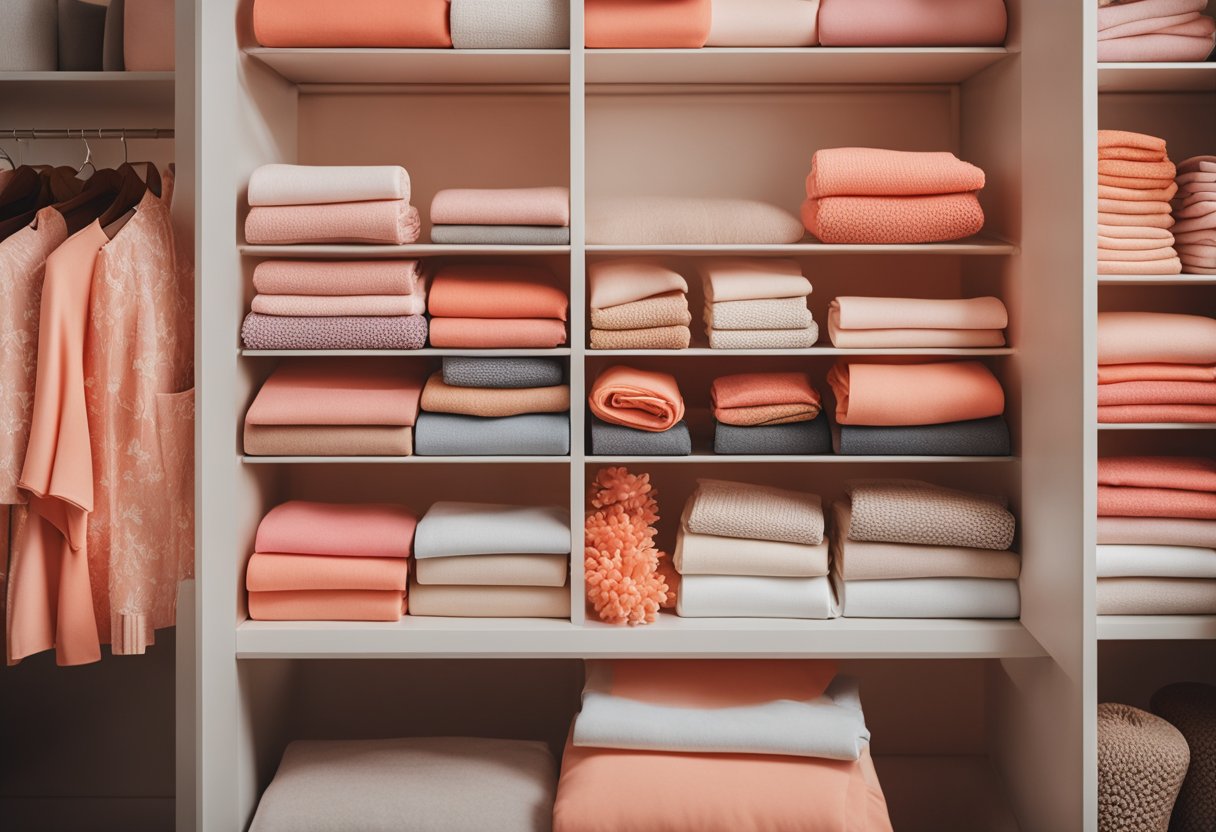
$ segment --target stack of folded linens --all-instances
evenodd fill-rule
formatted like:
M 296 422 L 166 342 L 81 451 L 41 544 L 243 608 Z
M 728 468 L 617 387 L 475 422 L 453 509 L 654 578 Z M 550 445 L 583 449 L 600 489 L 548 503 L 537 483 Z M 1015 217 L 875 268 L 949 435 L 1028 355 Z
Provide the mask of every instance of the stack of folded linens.
M 828 327 L 831 342 L 836 348 L 857 349 L 921 348 L 976 348 L 1005 346 L 1004 328 L 1008 325 L 1007 309 L 998 297 L 960 299 L 873 298 L 849 296 L 835 298 L 830 305 Z
M 823 0 L 819 16 L 820 45 L 835 47 L 954 47 L 1003 45 L 1006 36 L 1007 16 L 1004 0 Z
M 821 398 L 805 373 L 747 373 L 719 377 L 712 383 L 711 394 L 715 424 L 714 451 L 718 454 L 827 454 L 832 452 L 832 438 L 828 419 L 822 413 Z
M 709 344 L 712 349 L 799 349 L 812 347 L 818 339 L 819 329 L 807 305 L 807 297 L 813 289 L 796 261 L 761 259 L 724 259 L 707 260 L 700 264 L 705 298 L 704 317 Z
M 259 262 L 252 277 L 257 294 L 242 327 L 242 339 L 247 349 L 295 349 L 403 350 L 424 348 L 427 336 L 425 279 L 420 276 L 418 261 L 327 261 L 275 260 Z
M 824 538 L 824 516 L 819 495 L 743 483 L 701 479 L 684 509 L 673 563 L 682 576 L 677 601 L 677 614 L 684 617 L 746 617 L 812 619 L 829 619 L 838 615 L 838 606 L 828 575 L 828 546 Z
M 422 392 L 420 413 L 415 430 L 415 451 L 419 456 L 542 455 L 567 455 L 570 447 L 569 386 L 562 382 L 561 366 L 556 360 L 541 358 L 518 358 L 445 357 L 442 370 L 431 375 Z
M 691 317 L 686 297 L 687 283 L 679 273 L 651 261 L 632 259 L 594 262 L 588 265 L 589 301 L 591 318 L 590 349 L 684 349 L 689 346 Z
M 254 171 L 248 187 L 250 210 L 245 223 L 246 241 L 251 244 L 283 245 L 317 243 L 406 244 L 415 242 L 419 237 L 420 221 L 418 210 L 410 205 L 410 179 L 405 169 L 398 166 L 312 166 L 267 164 Z
M 604 0 L 584 0 L 584 39 L 587 48 L 698 48 L 705 46 L 711 30 L 712 11 L 711 0 Z
M 440 48 L 453 46 L 449 28 L 449 0 L 403 0 L 387 3 L 382 0 L 347 0 L 339 4 L 328 0 L 255 0 L 253 7 L 254 36 L 260 46 L 276 48 L 320 47 L 327 48 Z
M 917 364 L 882 364 L 840 360 L 827 375 L 836 400 L 835 451 L 845 455 L 1000 456 L 1011 454 L 1009 428 L 1003 417 L 1006 399 L 1000 383 L 986 366 L 976 360 Z
M 1207 155 L 1188 158 L 1177 166 L 1178 174 L 1176 180 L 1178 189 L 1173 207 L 1173 215 L 1177 221 L 1173 229 L 1175 244 L 1184 271 L 1190 274 L 1216 275 L 1216 156 Z
M 442 266 L 431 280 L 428 303 L 431 316 L 430 335 L 431 346 L 445 348 L 553 348 L 566 344 L 566 324 L 569 302 L 555 275 L 543 266 L 456 263 Z
M 807 199 L 802 206 L 802 221 L 808 231 L 825 244 L 901 244 L 951 241 L 977 234 L 983 227 L 985 217 L 976 194 L 985 186 L 985 172 L 947 152 L 908 152 L 875 148 L 849 147 L 816 150 L 806 182 Z
M 407 508 L 393 505 L 341 504 L 293 500 L 274 507 L 259 523 L 254 552 L 246 567 L 249 616 L 255 620 L 317 620 L 398 621 L 404 610 L 410 557 L 417 519 Z
M 1211 540 L 1196 539 L 1194 532 L 1216 525 L 1216 461 L 1209 458 L 1185 457 L 1104 457 L 1098 463 L 1099 544 L 1097 548 L 1097 608 L 1099 614 L 1146 615 L 1216 614 L 1216 553 Z M 1181 544 L 1174 542 L 1109 543 L 1112 525 L 1119 529 L 1130 524 L 1132 530 L 1140 529 L 1142 542 L 1152 535 L 1166 542 L 1180 533 L 1192 535 Z M 1177 526 L 1172 536 L 1164 527 Z
M 1019 587 L 1020 559 L 1011 549 L 1016 523 L 1003 498 L 957 491 L 918 481 L 895 480 L 855 483 L 849 488 L 850 501 L 835 504 L 832 530 L 833 574 L 845 618 L 1017 618 L 1020 613 Z
M 415 573 L 410 589 L 410 614 L 415 616 L 568 618 L 572 599 L 568 585 L 571 538 L 568 512 L 565 508 L 440 501 L 431 507 L 419 523 L 414 545 Z
M 412 452 L 412 431 L 417 415 L 425 372 L 412 360 L 373 358 L 286 359 L 266 379 L 246 414 L 244 430 L 244 453 L 256 456 L 409 456 Z
M 1216 422 L 1216 320 L 1202 315 L 1132 311 L 1128 312 L 1101 312 L 1098 316 L 1098 420 L 1105 423 Z
M 569 0 L 451 0 L 450 21 L 452 44 L 457 49 L 566 49 L 570 44 Z
M 598 245 L 775 245 L 798 243 L 805 234 L 799 219 L 780 207 L 756 200 L 722 197 L 638 196 L 634 197 L 599 197 L 589 202 L 587 209 L 587 243 Z
M 431 208 L 431 241 L 436 244 L 475 245 L 568 245 L 570 241 L 569 190 L 564 187 L 534 187 L 528 188 L 476 189 L 444 189 L 435 194 Z
M 1208 0 L 1123 0 L 1116 4 L 1101 4 L 1098 13 L 1098 60 L 1105 62 L 1185 62 L 1206 60 L 1216 45 L 1216 19 L 1203 13 L 1208 5 Z
M 1175 226 L 1170 203 L 1178 188 L 1175 182 L 1175 167 L 1168 157 L 1164 139 L 1125 131 L 1101 130 L 1099 134 L 1099 204 L 1098 273 L 1120 275 L 1167 275 L 1181 273 L 1182 266 L 1174 247 L 1175 238 L 1170 229 Z
M 747 830 L 813 830 L 823 832 L 892 832 L 887 806 L 870 756 L 868 732 L 856 680 L 835 676 L 834 662 L 745 660 L 691 661 L 644 661 L 589 662 L 581 712 L 577 716 L 564 752 L 553 821 L 554 832 L 619 832 L 623 830 L 696 830 L 700 832 L 737 832 Z M 628 782 L 628 799 L 623 800 L 621 791 L 604 785 Z
M 600 372 L 587 396 L 591 412 L 591 442 L 593 455 L 650 456 L 686 456 L 692 453 L 691 436 L 684 420 L 685 404 L 675 378 L 666 373 L 617 365 Z

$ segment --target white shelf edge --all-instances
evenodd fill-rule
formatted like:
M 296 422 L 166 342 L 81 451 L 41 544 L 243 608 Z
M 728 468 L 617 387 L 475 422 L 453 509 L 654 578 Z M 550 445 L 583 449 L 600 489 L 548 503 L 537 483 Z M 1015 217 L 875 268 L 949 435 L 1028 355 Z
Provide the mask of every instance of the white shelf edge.
M 740 254 L 773 255 L 901 254 L 1006 256 L 1018 254 L 1018 245 L 1001 240 L 983 238 L 976 240 L 942 243 L 877 245 L 845 244 L 831 244 L 809 241 L 790 244 L 737 244 L 715 245 L 667 244 L 629 245 L 588 244 L 585 248 L 588 254 L 658 254 L 711 256 Z
M 261 350 L 239 349 L 240 356 L 253 358 L 274 357 L 406 357 L 417 356 L 518 357 L 568 357 L 572 354 L 570 348 L 540 349 L 464 349 L 428 347 L 416 350 Z
M 1216 639 L 1216 616 L 1207 615 L 1185 616 L 1150 616 L 1098 615 L 1097 620 L 1097 636 L 1099 640 L 1207 640 Z
M 899 355 L 954 356 L 1012 356 L 1015 351 L 1012 347 L 994 348 L 889 348 L 873 349 L 839 348 L 824 346 L 799 349 L 732 349 L 689 348 L 678 350 L 604 350 L 586 349 L 586 357 L 603 356 L 716 357 L 736 355 L 745 356 L 877 356 Z
M 241 256 L 286 259 L 311 258 L 340 259 L 381 259 L 468 255 L 570 255 L 571 247 L 567 245 L 517 245 L 513 246 L 481 245 L 445 245 L 426 243 L 416 243 L 404 245 L 310 244 L 292 245 L 262 245 L 242 244 L 237 247 Z
M 293 464 L 554 464 L 569 465 L 571 460 L 569 456 L 426 456 L 419 455 L 403 456 L 253 456 L 244 455 L 240 457 L 242 464 L 261 465 L 272 464 L 276 465 Z
M 1112 430 L 1209 430 L 1216 429 L 1216 423 L 1100 423 L 1096 426 L 1099 431 Z
M 602 456 L 586 455 L 583 460 L 588 464 L 634 465 L 657 464 L 741 464 L 758 463 L 815 464 L 822 463 L 849 464 L 881 463 L 886 464 L 909 464 L 932 463 L 950 464 L 967 463 L 1005 463 L 1017 461 L 1016 456 L 907 456 L 885 455 L 725 455 L 696 453 L 686 456 Z

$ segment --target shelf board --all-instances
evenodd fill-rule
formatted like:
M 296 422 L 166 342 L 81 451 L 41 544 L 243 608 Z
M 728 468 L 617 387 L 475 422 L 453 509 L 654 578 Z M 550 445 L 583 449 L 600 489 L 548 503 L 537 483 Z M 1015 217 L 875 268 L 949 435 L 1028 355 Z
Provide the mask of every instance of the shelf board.
M 1162 286 L 1185 285 L 1216 285 L 1216 275 L 1201 275 L 1181 274 L 1166 276 L 1111 275 L 1099 275 L 1098 280 L 1099 285 L 1158 285 Z
M 1099 615 L 1097 619 L 1097 632 L 1099 640 L 1173 640 L 1216 639 L 1216 616 L 1206 615 L 1184 616 L 1149 616 Z
M 700 464 L 799 463 L 809 464 L 830 463 L 860 464 L 867 463 L 898 464 L 921 463 L 1005 463 L 1015 461 L 1018 457 L 1008 456 L 915 456 L 885 455 L 723 455 L 708 453 L 695 453 L 687 456 L 605 456 L 586 455 L 585 460 L 586 464 L 639 465 L 662 463 Z
M 240 355 L 253 358 L 270 357 L 300 357 L 425 356 L 544 357 L 565 357 L 571 354 L 570 348 L 538 349 L 470 349 L 425 348 L 416 350 L 262 350 L 240 349 Z
M 1216 429 L 1216 423 L 1099 423 L 1097 426 L 1099 431 L 1106 430 L 1209 430 Z
M 86 85 L 92 87 L 104 85 L 129 86 L 144 84 L 153 84 L 172 85 L 175 79 L 175 72 L 77 71 L 2 71 L 0 75 L 0 84 L 9 85 L 18 84 L 34 86 L 63 85 Z
M 936 48 L 717 48 L 693 49 L 588 49 L 585 54 L 587 84 L 828 84 L 833 85 L 880 84 L 905 85 L 958 84 L 1009 56 L 1008 50 L 998 47 Z
M 655 624 L 641 627 L 620 627 L 593 621 L 579 626 L 566 620 L 405 617 L 398 623 L 319 622 L 242 622 L 236 631 L 236 654 L 240 659 L 327 658 L 486 657 L 490 658 L 721 657 L 1020 658 L 1045 656 L 1041 646 L 1018 621 L 837 619 L 828 621 L 780 619 L 684 619 L 665 613 Z
M 586 251 L 591 254 L 688 255 L 734 255 L 779 256 L 863 254 L 976 255 L 1000 256 L 1018 254 L 1018 246 L 1005 241 L 988 238 L 970 238 L 965 240 L 943 243 L 886 245 L 826 244 L 811 239 L 793 244 L 753 245 L 691 245 L 675 244 L 653 245 L 586 245 Z
M 272 69 L 288 81 L 297 84 L 345 84 L 368 85 L 406 84 L 563 84 L 569 83 L 570 50 L 456 50 L 452 49 L 296 48 L 257 48 L 246 49 L 246 55 Z
M 597 350 L 587 347 L 586 357 L 605 356 L 718 357 L 735 355 L 750 356 L 900 356 L 964 356 L 977 357 L 1014 355 L 1014 349 L 1009 347 L 997 348 L 923 348 L 841 349 L 829 346 L 818 346 L 813 348 L 795 349 L 747 349 L 727 350 L 696 347 L 679 350 Z
M 400 246 L 388 245 L 315 244 L 301 245 L 256 245 L 242 244 L 237 247 L 243 256 L 264 258 L 287 259 L 303 258 L 332 260 L 416 258 L 449 255 L 569 255 L 571 246 L 522 245 L 508 246 L 486 245 L 444 245 L 420 243 Z
M 1216 92 L 1216 63 L 1209 62 L 1134 63 L 1128 62 L 1098 63 L 1098 92 Z
M 428 456 L 412 455 L 410 456 L 241 456 L 242 463 L 247 464 L 457 464 L 553 464 L 570 465 L 570 456 Z

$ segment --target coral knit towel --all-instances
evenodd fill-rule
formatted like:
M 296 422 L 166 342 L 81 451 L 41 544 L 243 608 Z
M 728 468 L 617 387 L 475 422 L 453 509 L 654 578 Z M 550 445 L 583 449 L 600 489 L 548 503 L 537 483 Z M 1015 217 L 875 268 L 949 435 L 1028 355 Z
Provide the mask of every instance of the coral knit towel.
M 674 377 L 665 373 L 641 370 L 619 365 L 608 368 L 596 378 L 589 395 L 589 404 L 593 413 L 605 422 L 651 432 L 662 432 L 670 429 L 684 417 L 685 405 Z
M 975 361 L 900 365 L 838 362 L 829 373 L 828 380 L 837 399 L 836 414 L 838 424 L 845 425 L 893 426 L 937 424 L 993 417 L 1003 414 L 1005 402 L 1002 386 L 986 366 Z
M 949 152 L 913 152 L 861 147 L 842 147 L 817 150 L 813 156 L 810 173 L 806 181 L 806 196 L 813 198 L 840 196 L 905 196 L 961 193 L 983 189 L 985 182 L 984 172 L 976 166 L 961 160 Z
M 802 205 L 801 214 L 804 227 L 821 242 L 832 244 L 886 245 L 943 242 L 961 239 L 978 233 L 984 225 L 983 210 L 974 192 L 926 196 L 856 197 L 832 197 L 806 200 Z
M 331 0 L 257 0 L 253 5 L 254 34 L 259 44 L 268 47 L 331 47 L 416 48 L 452 46 L 449 28 L 449 0 L 346 0 L 337 4 Z
M 1156 153 L 1156 159 L 1166 159 L 1166 140 L 1146 134 L 1117 130 L 1098 130 L 1098 136 L 1099 158 L 1105 158 L 1105 151 L 1109 148 L 1136 148 Z
M 1128 516 L 1167 517 L 1211 520 L 1216 518 L 1216 494 L 1209 492 L 1168 489 L 1112 486 L 1100 485 L 1098 489 L 1098 515 L 1103 516 Z
M 821 408 L 821 398 L 804 373 L 747 373 L 719 377 L 712 383 L 711 394 L 715 418 L 722 423 L 745 426 L 780 424 L 811 420 L 818 416 Z
M 541 318 L 565 321 L 567 317 L 568 299 L 565 292 L 556 286 L 554 276 L 542 267 L 507 265 L 455 264 L 443 267 L 433 278 L 428 299 L 428 310 L 434 317 L 468 318 Z

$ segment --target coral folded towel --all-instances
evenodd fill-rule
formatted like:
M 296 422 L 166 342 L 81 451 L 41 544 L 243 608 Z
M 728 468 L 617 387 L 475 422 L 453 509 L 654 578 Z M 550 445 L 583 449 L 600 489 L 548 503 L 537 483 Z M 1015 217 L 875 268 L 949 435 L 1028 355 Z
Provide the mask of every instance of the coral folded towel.
M 1098 364 L 1132 364 L 1145 363 L 1210 364 L 1216 363 L 1216 319 L 1201 315 L 1171 313 L 1130 311 L 1126 312 L 1101 312 L 1098 316 Z
M 980 168 L 959 159 L 950 152 L 912 152 L 863 147 L 824 148 L 815 152 L 806 184 L 808 197 L 817 198 L 840 196 L 903 196 L 949 194 L 977 191 L 985 186 L 985 174 Z
M 417 583 L 424 585 L 503 586 L 532 586 L 555 587 L 565 586 L 570 576 L 568 555 L 540 554 L 513 554 L 509 555 L 481 555 L 470 557 L 460 556 L 420 559 L 415 566 Z
M 1216 493 L 1155 488 L 1106 486 L 1100 485 L 1098 489 L 1098 515 L 1103 516 L 1125 516 L 1170 517 L 1196 519 L 1216 519 Z
M 565 412 L 570 409 L 570 397 L 568 385 L 533 388 L 471 388 L 448 385 L 444 382 L 442 371 L 436 371 L 428 380 L 422 392 L 421 408 L 427 412 L 452 413 L 484 417 L 501 417 L 532 413 L 550 413 Z
M 380 504 L 346 504 L 293 500 L 281 504 L 270 510 L 259 524 L 254 548 L 259 553 L 391 558 L 408 558 L 411 554 L 415 531 L 418 521 L 415 515 L 403 506 Z
M 714 380 L 711 389 L 714 418 L 723 423 L 742 426 L 775 425 L 812 420 L 818 416 L 821 408 L 820 396 L 804 373 L 748 373 L 720 377 Z
M 267 164 L 256 169 L 249 180 L 248 199 L 251 206 L 305 205 L 390 200 L 410 201 L 411 191 L 409 173 L 401 166 L 313 166 L 282 164 Z
M 245 228 L 246 241 L 251 244 L 278 245 L 347 243 L 401 245 L 415 242 L 419 237 L 421 225 L 418 210 L 403 200 L 381 200 L 376 201 L 306 205 L 252 207 L 246 219 Z
M 348 0 L 339 4 L 329 0 L 255 0 L 253 7 L 254 34 L 259 44 L 266 47 L 350 47 L 407 48 L 452 47 L 449 29 L 449 0 Z
M 1005 401 L 1002 387 L 990 370 L 980 362 L 970 361 L 899 365 L 850 362 L 837 362 L 829 373 L 828 381 L 836 398 L 836 421 L 842 425 L 861 425 L 884 426 L 937 424 L 999 416 L 1004 412 Z
M 548 319 L 566 321 L 569 302 L 566 293 L 555 285 L 557 280 L 552 273 L 543 267 L 512 265 L 466 264 L 444 265 L 432 278 L 428 299 L 428 310 L 434 317 L 510 319 Z
M 1170 489 L 1193 491 L 1216 492 L 1216 460 L 1200 457 L 1169 457 L 1130 456 L 1126 457 L 1102 457 L 1098 463 L 1098 481 L 1100 485 L 1126 487 Z
M 838 47 L 893 47 L 1001 46 L 1004 42 L 1007 26 L 1007 15 L 1004 0 L 823 0 L 819 18 L 820 45 Z
M 420 367 L 411 361 L 375 358 L 351 360 L 350 359 L 301 359 L 285 362 L 275 369 L 260 389 L 246 416 L 246 423 L 254 425 L 315 425 L 412 426 L 417 416 L 424 377 Z
M 275 621 L 399 621 L 405 609 L 405 594 L 395 590 L 305 590 L 299 591 L 248 592 L 249 617 L 254 620 Z
M 510 319 L 435 317 L 430 322 L 430 339 L 432 347 L 465 349 L 486 348 L 553 348 L 565 344 L 567 339 L 566 328 L 563 321 L 555 319 L 518 318 Z
M 1178 194 L 1175 203 L 1175 216 L 1182 220 L 1175 228 L 1179 238 L 1177 249 L 1184 272 L 1193 274 L 1216 275 L 1216 183 L 1190 181 L 1196 177 L 1205 177 L 1216 180 L 1216 156 L 1207 155 L 1188 158 L 1178 165 L 1179 175 L 1177 179 Z
M 666 373 L 642 370 L 618 365 L 607 369 L 598 376 L 591 389 L 588 399 L 591 410 L 598 417 L 608 423 L 650 432 L 662 432 L 670 429 L 684 417 L 685 405 L 674 377 Z
M 400 558 L 362 557 L 255 553 L 250 559 L 246 573 L 246 588 L 251 591 L 373 590 L 406 592 L 410 561 Z
M 477 189 L 446 189 L 438 191 L 432 201 L 430 217 L 432 224 L 473 225 L 550 226 L 564 227 L 569 225 L 569 190 L 564 187 L 532 187 L 527 188 Z
M 253 281 L 256 291 L 261 294 L 276 295 L 355 296 L 372 295 L 408 295 L 416 293 L 420 278 L 419 263 L 415 260 L 319 261 L 288 260 L 265 260 L 255 267 Z
M 712 22 L 706 46 L 717 47 L 794 47 L 818 45 L 817 22 L 821 0 L 712 0 Z
M 590 262 L 587 268 L 589 287 L 589 304 L 593 311 L 619 306 L 675 292 L 685 293 L 689 290 L 685 278 L 678 273 L 660 264 L 645 259 L 622 259 Z
M 1113 406 L 1175 404 L 1194 405 L 1216 405 L 1216 385 L 1211 382 L 1173 381 L 1134 381 L 1099 385 L 1098 396 L 1098 405 L 1102 407 Z
M 710 34 L 712 17 L 711 0 L 585 0 L 585 45 L 590 48 L 699 48 L 705 45 Z

